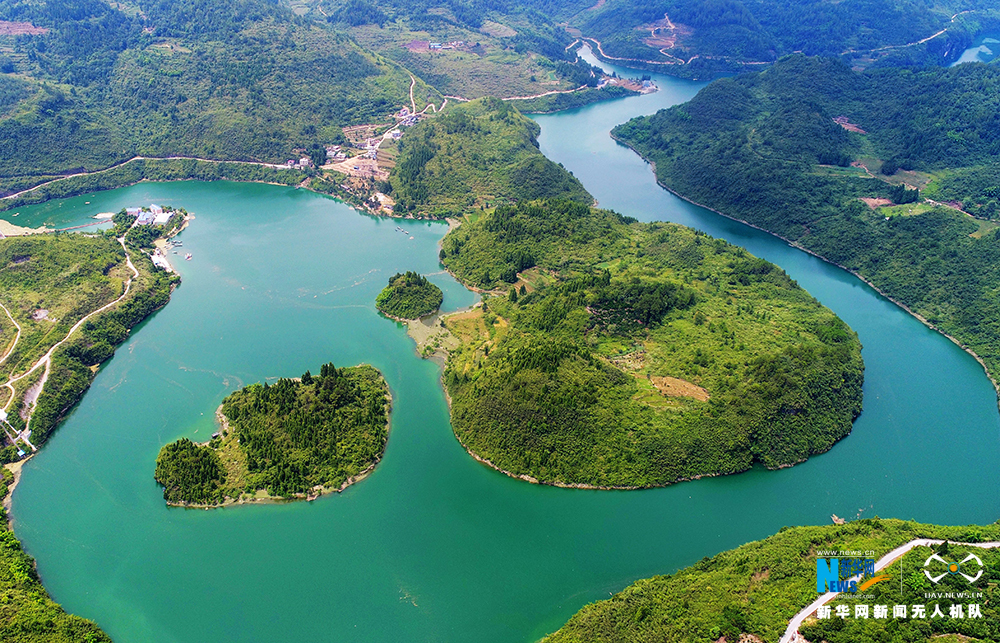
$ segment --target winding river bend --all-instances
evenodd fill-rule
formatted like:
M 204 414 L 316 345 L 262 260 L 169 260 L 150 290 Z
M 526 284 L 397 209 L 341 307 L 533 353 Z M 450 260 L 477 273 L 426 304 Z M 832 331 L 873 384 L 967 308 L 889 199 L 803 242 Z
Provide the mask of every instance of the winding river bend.
M 170 304 L 142 326 L 104 368 L 77 409 L 25 471 L 14 498 L 15 527 L 55 599 L 72 612 L 96 620 L 118 643 L 214 641 L 531 641 L 557 628 L 583 604 L 608 596 L 638 578 L 670 571 L 792 524 L 828 524 L 831 515 L 899 517 L 946 524 L 990 522 L 1000 517 L 1000 419 L 992 386 L 975 360 L 852 277 L 778 240 L 677 199 L 657 186 L 647 164 L 606 136 L 612 125 L 691 97 L 702 85 L 656 76 L 661 92 L 540 118 L 542 150 L 574 172 L 603 205 L 645 220 L 674 220 L 726 239 L 778 264 L 860 333 L 867 367 L 864 410 L 851 435 L 828 452 L 794 468 L 771 472 L 762 470 L 646 491 L 600 492 L 534 486 L 499 474 L 470 459 L 452 435 L 435 364 L 419 359 L 401 327 L 376 315 L 373 299 L 393 272 L 411 269 L 426 273 L 445 290 L 445 309 L 469 305 L 475 297 L 439 270 L 436 245 L 447 229 L 443 224 L 407 222 L 402 235 L 393 221 L 363 216 L 336 201 L 291 188 L 229 183 L 145 184 L 23 209 L 14 223 L 72 225 L 97 212 L 153 201 L 187 207 L 198 219 L 180 237 L 193 260 L 176 262 L 185 280 Z M 315 370 L 325 360 L 343 366 L 367 361 L 382 370 L 394 392 L 395 406 L 386 456 L 369 479 L 317 502 L 198 511 L 166 508 L 151 475 L 159 446 L 184 435 L 201 440 L 213 431 L 212 413 L 227 393 L 249 382 Z

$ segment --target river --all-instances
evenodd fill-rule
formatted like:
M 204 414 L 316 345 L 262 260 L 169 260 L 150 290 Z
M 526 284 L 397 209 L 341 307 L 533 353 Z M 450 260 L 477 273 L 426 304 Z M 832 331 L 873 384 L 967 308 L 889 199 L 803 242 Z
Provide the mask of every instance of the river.
M 41 452 L 27 464 L 13 503 L 16 533 L 34 557 L 49 592 L 69 611 L 93 619 L 119 643 L 219 641 L 395 641 L 528 642 L 556 629 L 581 606 L 620 589 L 636 579 L 669 572 L 791 524 L 828 524 L 832 513 L 846 518 L 880 516 L 950 524 L 985 523 L 1000 518 L 1000 422 L 993 388 L 973 358 L 844 272 L 764 234 L 683 202 L 658 187 L 647 164 L 606 136 L 612 125 L 689 98 L 703 85 L 655 75 L 660 92 L 539 118 L 542 151 L 574 172 L 603 205 L 645 220 L 670 220 L 700 228 L 776 263 L 859 332 L 867 364 L 864 409 L 851 434 L 827 453 L 793 468 L 708 479 L 645 491 L 610 492 L 540 487 L 504 476 L 473 461 L 453 438 L 435 364 L 419 359 L 402 327 L 376 315 L 373 298 L 395 271 L 418 270 L 444 289 L 446 310 L 468 305 L 475 297 L 441 271 L 436 255 L 444 224 L 407 222 L 401 235 L 395 221 L 365 216 L 331 199 L 294 188 L 221 182 L 146 184 L 21 209 L 18 225 L 82 223 L 93 213 L 153 202 L 186 207 L 198 217 L 180 237 L 193 260 L 176 262 L 184 280 L 170 304 L 137 329 L 100 373 L 84 399 Z M 329 360 L 340 366 L 369 362 L 383 371 L 396 399 L 385 457 L 370 477 L 345 491 L 308 503 L 192 510 L 167 508 L 151 475 L 159 447 L 179 437 L 208 438 L 214 410 L 227 393 L 252 381 L 301 374 Z

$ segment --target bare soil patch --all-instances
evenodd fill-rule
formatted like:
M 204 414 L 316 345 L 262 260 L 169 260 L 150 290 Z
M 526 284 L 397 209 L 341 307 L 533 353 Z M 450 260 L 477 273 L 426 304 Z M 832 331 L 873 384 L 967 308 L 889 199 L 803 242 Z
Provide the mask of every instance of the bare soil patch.
M 877 209 L 879 207 L 888 205 L 892 205 L 892 201 L 885 198 L 881 198 L 863 197 L 859 199 L 873 209 Z
M 850 123 L 848 117 L 844 116 L 833 117 L 834 122 L 841 126 L 845 130 L 857 133 L 866 134 L 867 132 L 855 124 Z
M 41 27 L 37 27 L 27 22 L 18 22 L 4 21 L 0 20 L 0 35 L 40 35 L 49 33 L 49 29 Z
M 677 378 L 669 377 L 652 376 L 650 380 L 655 387 L 664 395 L 672 397 L 691 397 L 701 401 L 707 401 L 710 397 L 707 390 L 691 383 Z

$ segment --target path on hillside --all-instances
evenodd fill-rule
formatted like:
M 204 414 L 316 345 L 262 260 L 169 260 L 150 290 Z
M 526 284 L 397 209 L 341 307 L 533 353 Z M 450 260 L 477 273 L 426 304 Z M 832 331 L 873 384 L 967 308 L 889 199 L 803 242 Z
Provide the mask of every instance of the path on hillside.
M 55 344 L 26 372 L 18 376 L 12 376 L 3 386 L 10 390 L 11 396 L 2 409 L 7 412 L 16 395 L 15 383 L 30 375 L 44 364 L 45 370 L 42 378 L 38 384 L 39 388 L 38 396 L 40 396 L 47 380 L 51 369 L 51 359 L 55 351 L 69 339 L 87 320 L 96 315 L 119 303 L 129 294 L 132 283 L 140 275 L 132 262 L 124 242 L 124 237 L 116 239 L 125 253 L 126 264 L 133 274 L 125 283 L 125 289 L 121 296 L 86 315 L 73 325 L 64 338 Z M 29 441 L 30 429 L 27 425 L 24 430 L 17 435 L 34 451 L 38 449 Z
M 951 27 L 945 27 L 945 28 L 925 38 L 912 42 L 900 45 L 893 45 L 872 49 L 849 49 L 844 51 L 841 55 L 852 53 L 884 51 L 894 49 L 905 48 L 925 43 L 947 32 Z M 965 10 L 952 16 L 949 22 L 953 24 L 959 15 L 971 13 L 976 13 L 978 10 Z
M 21 328 L 7 308 L 0 302 L 0 308 L 2 308 L 16 328 L 17 332 L 13 343 L 8 351 L 4 355 L 0 356 L 0 365 L 4 362 L 10 354 L 12 354 L 21 336 Z
M 39 184 L 32 187 L 15 193 L 0 197 L 0 200 L 12 199 L 37 190 L 47 185 L 72 178 L 103 173 L 139 160 L 190 160 L 216 164 L 229 163 L 235 163 L 247 165 L 253 165 L 278 169 L 290 169 L 286 165 L 249 161 L 208 159 L 196 157 L 180 156 L 156 157 L 136 156 L 124 161 L 107 167 L 103 169 L 64 175 Z
M 792 618 L 784 634 L 780 639 L 780 643 L 793 643 L 802 640 L 798 630 L 804 620 L 814 613 L 821 606 L 834 599 L 841 592 L 828 592 L 822 595 Z M 875 564 L 876 573 L 887 567 L 917 546 L 927 546 L 944 544 L 945 540 L 937 539 L 915 539 L 894 549 L 878 560 Z M 1000 547 L 1000 542 L 970 543 L 947 541 L 951 545 L 973 547 L 985 549 L 991 549 Z M 861 575 L 851 578 L 851 580 L 859 580 Z

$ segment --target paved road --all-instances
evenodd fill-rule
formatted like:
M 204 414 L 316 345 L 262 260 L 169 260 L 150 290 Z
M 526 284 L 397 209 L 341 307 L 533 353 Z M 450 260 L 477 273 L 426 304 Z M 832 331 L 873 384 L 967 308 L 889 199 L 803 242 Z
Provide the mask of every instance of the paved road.
M 835 598 L 840 592 L 829 592 L 822 595 L 812 603 L 793 617 L 779 643 L 794 643 L 801 640 L 798 630 L 804 620 L 814 613 L 817 609 Z M 922 546 L 940 545 L 946 541 L 938 539 L 915 539 L 894 549 L 875 562 L 875 573 L 887 567 L 915 547 Z M 1000 542 L 972 543 L 967 543 L 948 541 L 950 545 L 966 546 L 987 549 L 1000 547 Z M 860 580 L 860 575 L 851 580 Z

